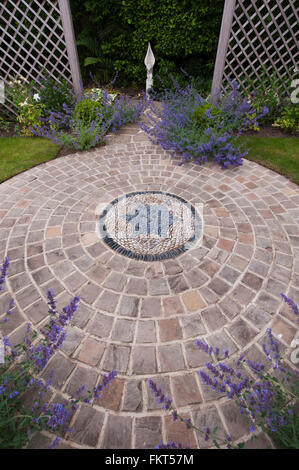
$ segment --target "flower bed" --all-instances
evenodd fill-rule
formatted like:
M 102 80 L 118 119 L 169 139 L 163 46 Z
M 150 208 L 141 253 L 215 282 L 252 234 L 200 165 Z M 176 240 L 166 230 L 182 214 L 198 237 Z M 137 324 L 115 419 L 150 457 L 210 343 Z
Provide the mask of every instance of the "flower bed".
M 152 142 L 161 145 L 163 149 L 168 150 L 174 155 L 179 154 L 182 158 L 182 164 L 192 160 L 197 164 L 205 163 L 210 160 L 217 162 L 223 169 L 232 166 L 238 166 L 242 164 L 242 159 L 248 152 L 244 145 L 238 141 L 243 131 L 250 129 L 258 129 L 258 120 L 268 112 L 267 108 L 261 108 L 259 112 L 240 94 L 238 83 L 232 83 L 232 92 L 220 98 L 216 107 L 207 100 L 203 99 L 200 93 L 191 85 L 183 89 L 177 85 L 175 91 L 165 92 L 162 98 L 162 111 L 152 104 L 148 116 L 149 124 L 142 123 L 141 128 L 149 135 Z
M 108 132 L 114 132 L 123 125 L 134 122 L 139 118 L 146 106 L 146 99 L 142 99 L 136 104 L 132 104 L 126 96 L 110 93 L 106 90 L 98 87 L 84 91 L 80 100 L 76 100 L 67 82 L 58 83 L 45 72 L 38 89 L 33 81 L 29 82 L 25 79 L 19 78 L 10 82 L 7 92 L 14 104 L 17 111 L 17 122 L 14 128 L 15 134 L 26 137 L 35 135 L 49 139 L 54 143 L 70 149 L 81 150 L 86 150 L 103 143 Z M 3 119 L 0 122 L 0 129 L 4 134 L 11 131 L 11 125 Z

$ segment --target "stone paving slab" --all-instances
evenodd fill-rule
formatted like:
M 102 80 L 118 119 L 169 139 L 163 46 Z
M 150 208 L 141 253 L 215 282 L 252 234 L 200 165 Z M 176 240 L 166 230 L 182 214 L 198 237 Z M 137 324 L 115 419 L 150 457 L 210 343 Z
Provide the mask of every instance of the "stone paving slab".
M 59 307 L 66 305 L 72 296 L 81 295 L 81 302 L 70 327 L 65 345 L 52 359 L 43 375 L 55 367 L 52 398 L 58 393 L 65 398 L 83 381 L 90 386 L 97 384 L 112 367 L 118 371 L 118 378 L 99 400 L 90 405 L 82 405 L 72 417 L 71 424 L 74 432 L 68 440 L 63 439 L 60 448 L 152 448 L 162 439 L 178 439 L 196 449 L 212 445 L 196 432 L 171 421 L 171 417 L 162 411 L 148 390 L 147 379 L 152 378 L 171 396 L 180 413 L 198 424 L 219 426 L 220 432 L 231 432 L 236 439 L 248 441 L 249 433 L 241 417 L 231 408 L 233 404 L 201 383 L 197 371 L 210 358 L 193 344 L 198 337 L 211 345 L 229 349 L 232 361 L 245 351 L 252 358 L 263 358 L 262 343 L 267 328 L 271 327 L 283 348 L 288 367 L 295 368 L 290 358 L 290 344 L 298 332 L 296 321 L 279 298 L 282 291 L 299 303 L 299 188 L 285 178 L 253 162 L 245 160 L 242 167 L 224 170 L 212 162 L 201 167 L 192 163 L 179 167 L 179 159 L 173 159 L 161 148 L 150 143 L 145 135 L 134 124 L 110 139 L 105 147 L 56 159 L 20 174 L 0 185 L 0 259 L 8 255 L 11 261 L 6 289 L 0 296 L 1 312 L 6 310 L 11 294 L 16 298 L 16 312 L 9 323 L 2 323 L 2 331 L 16 344 L 22 337 L 26 323 L 31 320 L 37 328 L 47 321 L 46 291 L 50 286 L 55 290 Z M 150 262 L 131 260 L 114 252 L 96 235 L 97 205 L 127 193 L 150 190 L 163 191 L 182 197 L 192 204 L 202 203 L 204 208 L 203 243 L 170 260 Z M 45 432 L 35 436 L 29 447 L 40 448 L 48 447 L 50 435 Z M 267 438 L 262 434 L 258 442 L 246 444 L 250 447 L 268 447 Z

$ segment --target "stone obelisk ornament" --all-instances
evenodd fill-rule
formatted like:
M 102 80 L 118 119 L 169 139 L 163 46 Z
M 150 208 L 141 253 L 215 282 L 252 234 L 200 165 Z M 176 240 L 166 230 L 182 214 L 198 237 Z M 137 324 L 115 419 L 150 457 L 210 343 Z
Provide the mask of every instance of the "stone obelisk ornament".
M 147 53 L 144 61 L 147 71 L 146 90 L 146 94 L 149 99 L 149 94 L 151 89 L 153 85 L 153 69 L 155 62 L 155 58 L 152 51 L 151 46 L 149 41 L 148 46 Z

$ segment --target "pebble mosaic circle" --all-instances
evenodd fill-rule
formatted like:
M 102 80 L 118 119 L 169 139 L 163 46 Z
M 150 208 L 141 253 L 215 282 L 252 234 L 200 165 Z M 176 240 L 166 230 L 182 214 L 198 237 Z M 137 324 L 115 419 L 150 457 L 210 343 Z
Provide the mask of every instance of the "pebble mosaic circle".
M 200 214 L 192 205 L 182 198 L 176 195 L 158 191 L 144 191 L 130 193 L 114 200 L 108 205 L 99 217 L 99 233 L 106 244 L 119 253 L 127 257 L 147 261 L 154 261 L 174 257 L 186 251 L 199 240 L 202 232 L 202 223 Z

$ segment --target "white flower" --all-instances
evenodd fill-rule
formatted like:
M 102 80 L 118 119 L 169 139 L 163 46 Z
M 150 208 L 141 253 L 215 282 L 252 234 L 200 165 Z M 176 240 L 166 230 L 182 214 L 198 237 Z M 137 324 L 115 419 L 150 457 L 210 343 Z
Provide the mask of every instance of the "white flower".
M 34 93 L 33 99 L 36 101 L 40 101 L 40 96 L 37 92 L 35 95 Z

